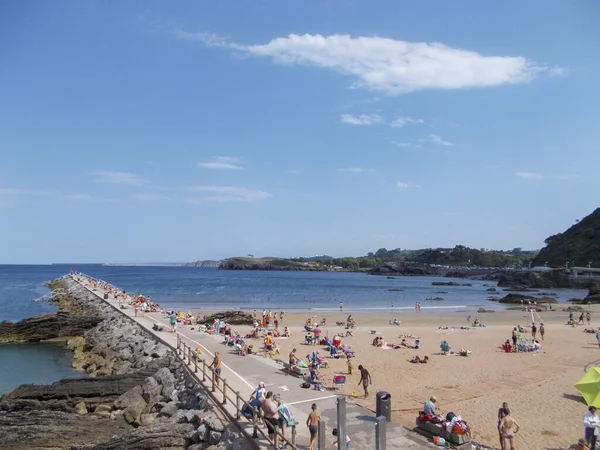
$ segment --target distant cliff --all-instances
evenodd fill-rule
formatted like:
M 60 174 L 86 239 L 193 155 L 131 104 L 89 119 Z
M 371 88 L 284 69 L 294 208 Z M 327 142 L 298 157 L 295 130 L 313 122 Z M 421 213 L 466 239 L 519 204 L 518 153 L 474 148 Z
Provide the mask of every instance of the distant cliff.
M 219 270 L 265 270 L 288 271 L 337 271 L 335 267 L 330 267 L 315 263 L 307 262 L 302 262 L 285 259 L 248 258 L 240 257 L 236 257 L 223 260 L 218 267 Z
M 213 268 L 219 267 L 222 261 L 220 260 L 198 260 L 198 261 L 186 263 L 183 265 L 186 267 L 215 267 Z

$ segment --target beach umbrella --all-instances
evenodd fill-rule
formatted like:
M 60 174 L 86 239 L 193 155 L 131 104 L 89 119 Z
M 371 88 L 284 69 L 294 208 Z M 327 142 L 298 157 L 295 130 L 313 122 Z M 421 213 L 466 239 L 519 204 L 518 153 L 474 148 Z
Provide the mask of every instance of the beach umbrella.
M 584 398 L 588 406 L 600 407 L 600 367 L 595 366 L 590 368 L 582 378 L 577 382 L 575 386 L 580 392 Z

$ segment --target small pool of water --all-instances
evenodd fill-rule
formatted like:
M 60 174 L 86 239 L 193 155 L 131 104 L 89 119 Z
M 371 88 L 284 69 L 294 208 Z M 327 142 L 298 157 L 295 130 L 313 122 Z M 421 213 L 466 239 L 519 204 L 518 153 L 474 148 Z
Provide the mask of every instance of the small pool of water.
M 54 343 L 32 343 L 28 344 L 18 344 L 0 345 L 0 394 L 11 390 L 22 384 L 50 384 L 64 378 L 77 378 L 86 377 L 85 373 L 74 371 L 71 366 L 73 353 L 61 345 Z

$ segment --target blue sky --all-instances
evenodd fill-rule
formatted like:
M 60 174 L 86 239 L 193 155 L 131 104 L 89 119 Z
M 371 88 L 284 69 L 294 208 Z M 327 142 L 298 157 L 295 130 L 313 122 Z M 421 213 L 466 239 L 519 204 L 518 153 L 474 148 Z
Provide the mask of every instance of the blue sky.
M 600 129 L 598 125 L 600 5 L 597 1 L 357 1 L 255 1 L 1 2 L 0 21 L 0 263 L 188 261 L 249 254 L 289 256 L 318 254 L 359 255 L 381 248 L 415 248 L 462 245 L 480 248 L 540 248 L 547 236 L 563 230 L 598 206 Z

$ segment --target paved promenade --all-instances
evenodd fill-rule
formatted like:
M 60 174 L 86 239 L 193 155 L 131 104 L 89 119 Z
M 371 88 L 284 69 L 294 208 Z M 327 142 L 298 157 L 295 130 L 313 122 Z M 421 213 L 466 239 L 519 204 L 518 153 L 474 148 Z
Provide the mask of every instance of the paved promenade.
M 216 350 L 222 355 L 222 376 L 232 388 L 248 399 L 260 381 L 266 382 L 267 390 L 279 393 L 290 408 L 297 422 L 297 445 L 299 449 L 308 449 L 309 433 L 305 424 L 312 403 L 316 403 L 321 414 L 327 425 L 327 435 L 328 448 L 334 448 L 328 444 L 334 441 L 330 430 L 336 427 L 336 396 L 360 388 L 352 386 L 347 386 L 338 392 L 304 389 L 300 387 L 302 379 L 287 375 L 276 361 L 260 356 L 250 355 L 243 357 L 238 356 L 228 347 L 222 345 L 223 337 L 209 335 L 190 329 L 194 326 L 179 326 L 176 334 L 169 331 L 168 318 L 164 318 L 160 313 L 138 313 L 137 318 L 132 307 L 121 309 L 115 299 L 109 295 L 108 301 L 103 298 L 105 291 L 99 286 L 93 290 L 87 282 L 81 281 L 82 285 L 97 296 L 99 300 L 106 302 L 125 315 L 132 319 L 148 332 L 158 337 L 174 349 L 177 345 L 177 335 L 192 348 L 202 347 L 207 363 L 211 362 Z M 347 401 L 347 433 L 352 440 L 351 449 L 375 449 L 375 413 Z M 423 449 L 432 447 L 423 438 L 394 423 L 387 423 L 387 449 Z M 163 325 L 166 331 L 159 332 L 152 330 L 154 324 Z M 243 418 L 240 423 L 251 433 L 251 427 Z M 197 375 L 202 384 L 202 375 L 200 369 Z M 229 406 L 229 411 L 234 414 L 235 406 Z M 260 446 L 266 446 L 266 440 L 261 439 Z M 331 380 L 327 379 L 325 386 L 331 386 Z M 204 385 L 210 390 L 210 379 Z M 289 430 L 285 436 L 290 438 Z M 217 398 L 223 395 L 217 392 Z

